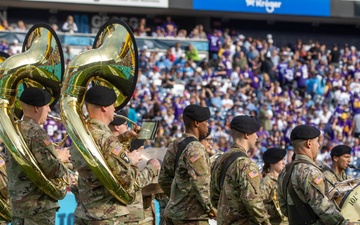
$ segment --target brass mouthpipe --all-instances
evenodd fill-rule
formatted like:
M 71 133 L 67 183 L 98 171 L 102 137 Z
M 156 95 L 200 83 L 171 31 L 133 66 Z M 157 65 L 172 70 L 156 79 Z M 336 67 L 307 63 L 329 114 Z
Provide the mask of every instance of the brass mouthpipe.
M 129 122 L 135 126 L 138 126 L 135 122 L 122 115 L 121 115 L 114 113 L 114 117 L 118 117 L 123 119 Z
M 54 119 L 56 121 L 61 121 L 61 119 L 62 118 L 58 117 L 48 114 L 48 118 Z

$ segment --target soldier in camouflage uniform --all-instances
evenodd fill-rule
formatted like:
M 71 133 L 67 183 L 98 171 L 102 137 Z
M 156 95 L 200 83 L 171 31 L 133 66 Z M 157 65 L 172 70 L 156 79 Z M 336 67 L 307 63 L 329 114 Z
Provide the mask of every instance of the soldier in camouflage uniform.
M 8 182 L 6 174 L 6 167 L 4 158 L 1 152 L 0 154 L 0 193 L 2 200 L 10 204 L 9 194 L 8 189 Z M 0 217 L 0 225 L 5 225 L 10 221 L 6 221 L 4 218 Z
M 51 94 L 45 90 L 34 88 L 26 88 L 23 92 L 20 98 L 21 104 L 24 114 L 23 120 L 19 123 L 19 128 L 28 147 L 38 163 L 45 176 L 50 179 L 60 178 L 67 174 L 67 168 L 63 163 L 68 162 L 70 156 L 67 150 L 56 151 L 52 142 L 46 131 L 41 127 L 45 122 L 50 111 L 49 104 L 51 100 Z M 12 218 L 12 225 L 32 224 L 36 225 L 41 224 L 55 224 L 55 214 L 59 207 L 58 201 L 48 196 L 26 176 L 22 169 L 15 160 L 10 153 L 7 153 L 6 163 Z
M 320 131 L 314 127 L 306 125 L 299 125 L 292 130 L 290 137 L 296 155 L 294 161 L 286 165 L 285 169 L 280 173 L 278 181 L 279 190 L 278 191 L 281 210 L 284 215 L 288 217 L 290 224 L 347 224 L 344 218 L 325 194 L 326 193 L 324 180 L 325 178 L 320 168 L 316 165 L 315 161 L 317 157 L 319 146 L 318 140 L 320 135 Z
M 183 118 L 185 126 L 185 130 L 186 134 L 180 139 L 170 145 L 164 159 L 160 173 L 159 179 L 159 183 L 163 190 L 170 198 L 165 210 L 166 225 L 177 224 L 208 224 L 208 219 L 215 217 L 217 212 L 215 208 L 211 205 L 209 183 L 210 185 L 210 172 L 209 157 L 203 145 L 198 140 L 204 138 L 208 131 L 208 120 L 210 117 L 210 112 L 208 108 L 197 105 L 189 105 L 184 109 Z M 182 145 L 182 153 L 177 152 Z M 188 138 L 184 143 L 184 137 Z M 175 160 L 178 154 L 178 161 Z
M 337 145 L 332 149 L 330 153 L 332 161 L 332 163 L 331 168 L 325 165 L 322 165 L 321 168 L 325 176 L 327 192 L 330 188 L 335 186 L 335 183 L 350 179 L 345 172 L 347 168 L 351 161 L 351 147 L 350 147 L 346 145 Z
M 144 197 L 146 201 L 143 201 L 142 188 L 150 184 L 157 177 L 160 167 L 160 162 L 156 159 L 151 159 L 148 164 L 139 174 L 136 180 L 138 188 L 136 191 L 135 201 L 127 206 L 129 211 L 128 220 L 124 222 L 128 225 L 134 225 L 138 224 L 147 225 L 154 225 L 155 219 L 153 213 L 152 196 L 148 196 Z M 113 134 L 118 137 L 121 136 L 121 139 L 127 142 L 129 142 L 137 137 L 139 133 L 133 130 L 128 130 L 127 126 L 127 122 L 124 118 L 116 117 L 110 124 L 109 126 Z M 129 149 L 125 149 L 127 155 L 129 158 L 133 154 L 141 154 L 139 153 L 143 148 L 142 146 L 140 149 L 130 152 Z M 123 111 L 119 114 L 126 116 Z M 134 165 L 137 166 L 137 162 L 134 162 Z M 154 162 L 150 165 L 150 161 Z
M 256 118 L 244 115 L 234 117 L 231 123 L 231 134 L 234 141 L 231 149 L 216 159 L 211 177 L 211 198 L 213 205 L 217 205 L 218 213 L 217 221 L 219 225 L 230 224 L 269 224 L 269 216 L 266 211 L 261 195 L 260 188 L 260 174 L 257 164 L 246 155 L 249 149 L 255 148 L 257 139 L 256 131 L 260 129 L 260 124 Z M 222 188 L 221 186 L 221 174 L 226 161 L 239 152 L 243 152 L 240 156 L 233 161 L 225 172 Z
M 140 157 L 129 159 L 117 137 L 112 134 L 108 125 L 114 118 L 114 114 L 115 108 L 113 104 L 116 100 L 116 95 L 114 90 L 100 86 L 93 86 L 87 92 L 85 96 L 86 105 L 89 113 L 88 125 L 92 136 L 99 147 L 109 167 L 114 175 L 122 186 L 129 194 L 134 195 L 137 187 L 135 183 L 139 169 L 135 166 L 131 164 L 131 161 L 136 162 Z M 95 175 L 90 168 L 76 147 L 72 146 L 71 150 L 72 156 L 72 162 L 76 171 L 79 173 L 78 182 L 78 203 L 75 212 L 75 224 L 109 225 L 118 224 L 123 224 L 127 219 L 129 212 L 126 205 L 117 200 L 105 187 Z
M 212 166 L 214 162 L 219 155 L 223 154 L 224 153 L 218 150 L 215 150 L 213 147 L 213 138 L 211 136 L 211 128 L 209 127 L 207 135 L 204 139 L 200 140 L 200 141 L 204 146 L 209 155 L 210 159 L 210 165 Z
M 281 171 L 285 166 L 285 161 L 286 151 L 285 149 L 275 148 L 270 148 L 265 151 L 263 155 L 263 159 L 264 163 L 262 174 L 263 179 L 262 179 L 260 184 L 260 188 L 262 192 L 263 200 L 267 211 L 270 216 L 270 223 L 273 225 L 283 225 L 288 224 L 287 218 L 281 214 L 279 203 L 277 191 L 278 191 L 278 186 L 277 184 L 278 176 Z

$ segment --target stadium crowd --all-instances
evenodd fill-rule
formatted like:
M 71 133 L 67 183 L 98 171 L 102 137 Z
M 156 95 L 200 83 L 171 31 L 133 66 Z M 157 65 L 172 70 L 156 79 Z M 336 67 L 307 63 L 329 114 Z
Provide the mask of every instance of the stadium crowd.
M 172 37 L 181 38 L 207 38 L 209 42 L 209 56 L 202 59 L 194 45 L 183 46 L 179 43 L 163 52 L 159 51 L 150 51 L 146 45 L 139 48 L 139 70 L 137 87 L 130 102 L 126 107 L 128 117 L 138 124 L 144 119 L 157 119 L 162 121 L 155 141 L 147 142 L 148 147 L 166 147 L 174 139 L 180 136 L 184 129 L 181 116 L 184 108 L 191 103 L 210 107 L 212 114 L 210 121 L 211 135 L 214 141 L 214 149 L 226 152 L 231 145 L 230 122 L 234 116 L 244 114 L 256 116 L 260 119 L 262 125 L 258 134 L 259 138 L 257 149 L 253 149 L 250 153 L 253 159 L 260 160 L 263 152 L 274 145 L 292 151 L 289 137 L 291 131 L 296 125 L 305 124 L 312 125 L 321 130 L 319 162 L 324 163 L 331 162 L 329 151 L 338 144 L 345 144 L 351 146 L 354 160 L 360 159 L 360 57 L 355 46 L 350 46 L 345 43 L 340 43 L 330 46 L 314 41 L 293 40 L 293 43 L 286 46 L 276 46 L 276 38 L 270 34 L 265 37 L 252 37 L 228 30 L 216 30 L 206 33 L 202 25 L 198 25 L 187 35 L 187 30 L 179 29 L 169 16 L 165 23 L 152 32 L 146 25 L 146 21 L 142 20 L 138 29 L 133 31 L 136 36 Z M 66 132 L 59 122 L 50 120 L 44 125 L 55 141 L 60 141 Z M 8 44 L 1 40 L 0 50 L 13 54 L 18 53 L 17 43 Z M 64 53 L 71 61 L 71 48 Z M 65 145 L 71 145 L 68 138 Z M 53 112 L 58 114 L 58 108 Z

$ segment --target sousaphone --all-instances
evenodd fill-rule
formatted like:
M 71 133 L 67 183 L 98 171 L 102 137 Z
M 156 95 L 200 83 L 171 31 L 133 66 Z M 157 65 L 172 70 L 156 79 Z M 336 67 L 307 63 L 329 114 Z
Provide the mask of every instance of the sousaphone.
M 121 20 L 115 19 L 108 22 L 103 25 L 98 32 L 94 42 L 93 49 L 83 52 L 71 60 L 64 74 L 64 85 L 61 90 L 60 108 L 62 120 L 73 142 L 91 169 L 100 181 L 116 199 L 124 204 L 128 204 L 134 201 L 135 193 L 130 193 L 119 183 L 104 159 L 101 153 L 100 147 L 96 144 L 86 124 L 86 118 L 82 110 L 85 95 L 90 85 L 99 85 L 114 89 L 117 95 L 115 106 L 117 110 L 123 108 L 130 99 L 136 85 L 138 69 L 138 54 L 135 39 L 129 27 Z
M 17 123 L 22 116 L 22 111 L 19 98 L 24 88 L 31 87 L 46 88 L 52 95 L 51 106 L 55 105 L 59 98 L 63 71 L 64 71 L 64 59 L 60 42 L 56 34 L 49 25 L 40 23 L 33 26 L 27 34 L 24 41 L 22 53 L 10 57 L 3 62 L 0 66 L 0 135 L 6 146 L 7 150 L 20 166 L 29 179 L 50 197 L 57 200 L 64 198 L 67 192 L 68 181 L 68 177 L 53 179 L 49 179 L 45 176 L 22 136 Z

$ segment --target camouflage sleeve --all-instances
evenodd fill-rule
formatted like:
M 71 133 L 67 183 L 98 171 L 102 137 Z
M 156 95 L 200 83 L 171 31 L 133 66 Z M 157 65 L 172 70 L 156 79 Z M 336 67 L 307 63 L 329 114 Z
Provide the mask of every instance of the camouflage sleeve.
M 37 129 L 35 126 L 28 131 L 29 136 L 28 143 L 33 154 L 39 164 L 40 168 L 44 172 L 45 176 L 51 179 L 63 177 L 67 172 L 67 168 L 58 158 L 57 153 L 53 145 L 52 141 L 44 129 Z
M 1 196 L 2 196 L 6 199 L 8 199 L 9 198 L 8 185 L 6 173 L 5 163 L 4 159 L 0 156 L 0 192 Z
M 161 167 L 158 180 L 159 185 L 167 196 L 170 197 L 171 190 L 171 186 L 174 176 L 174 164 L 176 156 L 174 153 L 175 152 L 174 147 L 175 149 L 175 142 L 172 142 L 169 146 L 164 157 Z
M 154 166 L 150 165 L 147 165 L 138 175 L 137 179 L 137 183 L 140 189 L 150 184 L 158 174 L 157 170 Z
M 261 180 L 260 187 L 264 204 L 266 210 L 270 216 L 276 216 L 277 214 L 277 212 L 274 203 L 273 204 L 274 193 L 276 193 L 276 190 L 277 184 L 267 176 Z
M 191 142 L 187 147 L 183 154 L 184 156 L 182 157 L 186 163 L 188 174 L 190 177 L 190 181 L 194 192 L 198 200 L 204 208 L 204 212 L 209 212 L 212 207 L 210 196 L 210 161 L 204 146 L 199 142 Z
M 330 171 L 326 170 L 328 171 L 324 171 L 323 173 L 325 177 L 325 182 L 326 180 L 327 184 L 325 187 L 328 188 L 332 188 L 330 187 L 334 186 L 335 183 L 338 182 L 336 177 L 335 174 L 334 174 Z
M 286 195 L 285 197 L 283 194 L 283 188 L 285 188 L 282 183 L 283 183 L 284 178 L 286 174 L 285 169 L 279 174 L 278 183 L 278 189 L 279 203 L 281 211 L 284 214 L 282 215 L 288 216 L 287 209 Z
M 295 170 L 295 174 L 291 178 L 293 183 L 295 179 L 298 185 L 294 185 L 294 189 L 299 195 L 299 197 L 304 199 L 309 204 L 316 214 L 320 217 L 320 221 L 325 224 L 333 224 L 346 223 L 343 217 L 340 213 L 335 207 L 333 203 L 326 197 L 325 192 L 324 176 L 321 171 L 314 167 L 310 167 L 304 168 L 300 167 L 299 169 Z M 301 189 L 303 189 L 303 196 L 301 196 Z
M 254 223 L 259 224 L 265 223 L 269 223 L 269 216 L 266 211 L 261 194 L 260 189 L 260 174 L 257 166 L 251 159 L 242 157 L 234 162 L 238 164 L 236 166 L 231 168 L 236 168 L 237 171 L 235 173 L 239 176 L 235 178 L 239 186 L 240 194 L 240 198 L 247 210 L 250 216 L 250 220 Z
M 136 179 L 139 173 L 139 169 L 136 167 L 131 165 L 131 163 L 124 150 L 121 144 L 115 136 L 110 136 L 106 141 L 103 147 L 104 153 L 104 157 L 108 165 L 116 178 L 123 188 L 125 189 L 130 193 L 135 194 L 135 190 L 138 188 L 135 184 Z

